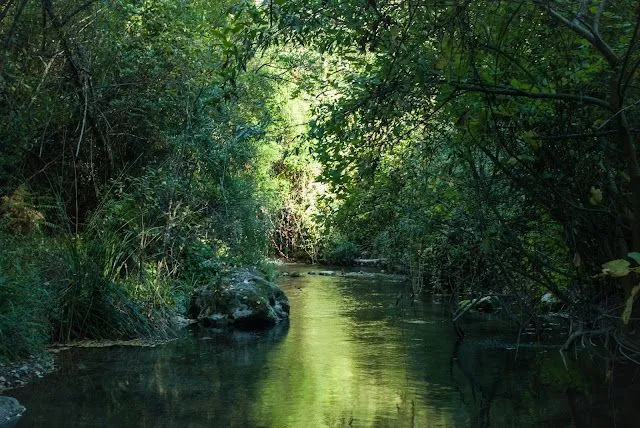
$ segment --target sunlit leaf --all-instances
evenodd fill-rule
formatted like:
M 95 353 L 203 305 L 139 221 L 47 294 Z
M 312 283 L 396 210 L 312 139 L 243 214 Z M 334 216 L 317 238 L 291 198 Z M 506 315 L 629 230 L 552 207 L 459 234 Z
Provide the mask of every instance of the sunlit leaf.
M 617 259 L 608 262 L 602 265 L 602 270 L 603 274 L 608 275 L 612 277 L 623 277 L 629 274 L 630 270 L 629 268 L 630 264 L 628 261 L 621 259 Z
M 603 199 L 603 197 L 602 190 L 592 186 L 590 190 L 590 195 L 589 202 L 593 205 L 597 205 L 601 203 Z

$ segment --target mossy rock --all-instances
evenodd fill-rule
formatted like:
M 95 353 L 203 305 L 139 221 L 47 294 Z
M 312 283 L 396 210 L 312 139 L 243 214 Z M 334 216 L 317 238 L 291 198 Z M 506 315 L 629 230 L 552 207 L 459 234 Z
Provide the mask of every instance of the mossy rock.
M 15 398 L 6 396 L 0 396 L 0 428 L 6 428 L 13 427 L 18 421 L 26 409 Z
M 204 326 L 217 327 L 231 325 L 238 328 L 249 329 L 263 329 L 287 320 L 289 316 L 289 305 L 287 296 L 276 284 L 266 280 L 257 273 L 242 269 L 223 279 L 221 283 L 197 290 L 191 300 L 189 312 L 190 317 L 196 319 Z

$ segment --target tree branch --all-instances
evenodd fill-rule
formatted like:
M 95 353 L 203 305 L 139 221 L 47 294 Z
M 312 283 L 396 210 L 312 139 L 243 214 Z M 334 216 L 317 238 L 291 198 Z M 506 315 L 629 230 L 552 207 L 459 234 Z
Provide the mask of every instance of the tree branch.
M 582 19 L 583 14 L 587 11 L 587 4 L 588 0 L 581 0 L 580 5 L 575 17 L 574 16 L 574 21 L 578 21 Z
M 96 0 L 90 0 L 85 3 L 79 6 L 74 10 L 59 23 L 62 27 L 66 26 L 67 22 L 68 24 L 72 18 L 83 10 L 87 8 L 93 4 Z
M 562 140 L 575 139 L 582 140 L 588 138 L 592 138 L 608 136 L 615 135 L 617 131 L 611 130 L 612 131 L 607 131 L 591 133 L 579 133 L 559 135 L 547 135 L 532 137 L 536 140 L 543 141 L 551 141 Z
M 0 9 L 0 23 L 5 18 L 8 13 L 8 12 L 12 5 L 13 0 L 8 0 L 4 6 L 4 7 Z
M 508 87 L 494 86 L 486 86 L 479 84 L 453 83 L 452 86 L 457 90 L 473 92 L 486 93 L 498 95 L 529 98 L 534 99 L 550 99 L 554 100 L 575 102 L 583 104 L 588 104 L 604 108 L 610 111 L 611 107 L 608 102 L 602 99 L 594 97 L 563 93 L 545 93 L 547 92 L 534 93 Z
M 608 44 L 602 40 L 599 33 L 593 29 L 587 28 L 577 20 L 570 21 L 550 6 L 550 2 L 547 0 L 534 0 L 534 3 L 538 6 L 546 10 L 552 18 L 559 22 L 570 30 L 584 38 L 602 54 L 611 66 L 617 66 L 619 62 L 619 59 Z M 601 7 L 605 6 L 601 3 Z
M 592 29 L 594 34 L 599 35 L 599 28 L 600 20 L 606 4 L 606 0 L 601 0 L 596 13 L 594 17 L 594 22 L 593 20 Z
M 625 93 L 631 81 L 640 62 L 640 58 L 638 58 L 634 65 L 633 64 L 628 72 L 627 69 L 632 52 L 636 51 L 635 47 L 640 31 L 640 9 L 637 14 L 633 33 L 625 54 L 618 84 L 619 88 L 620 96 L 624 96 Z

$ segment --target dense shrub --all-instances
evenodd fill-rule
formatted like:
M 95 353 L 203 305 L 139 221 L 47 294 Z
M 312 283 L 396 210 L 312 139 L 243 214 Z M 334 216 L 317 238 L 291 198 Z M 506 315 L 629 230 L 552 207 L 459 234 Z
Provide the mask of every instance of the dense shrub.
M 326 245 L 326 249 L 324 257 L 326 263 L 334 265 L 351 265 L 360 254 L 360 249 L 355 243 L 349 240 L 344 235 L 336 235 L 329 238 L 329 239 Z

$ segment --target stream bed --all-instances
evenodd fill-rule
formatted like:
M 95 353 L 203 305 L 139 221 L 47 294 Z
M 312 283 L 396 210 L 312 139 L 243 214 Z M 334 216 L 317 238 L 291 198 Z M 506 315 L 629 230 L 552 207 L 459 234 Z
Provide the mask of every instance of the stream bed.
M 193 329 L 179 339 L 157 347 L 119 347 L 66 350 L 58 354 L 56 372 L 10 393 L 29 409 L 17 427 L 303 427 L 401 427 L 566 426 L 632 427 L 640 420 L 640 386 L 632 369 L 608 386 L 602 381 L 603 372 L 584 358 L 565 367 L 555 347 L 535 347 L 525 342 L 515 351 L 516 336 L 511 329 L 496 326 L 494 321 L 477 320 L 467 326 L 464 341 L 457 341 L 446 305 L 429 296 L 413 302 L 402 291 L 406 286 L 400 283 L 303 274 L 299 277 L 282 277 L 279 282 L 291 301 L 291 322 L 268 331 L 254 333 Z M 310 268 L 298 265 L 289 269 L 305 272 Z

